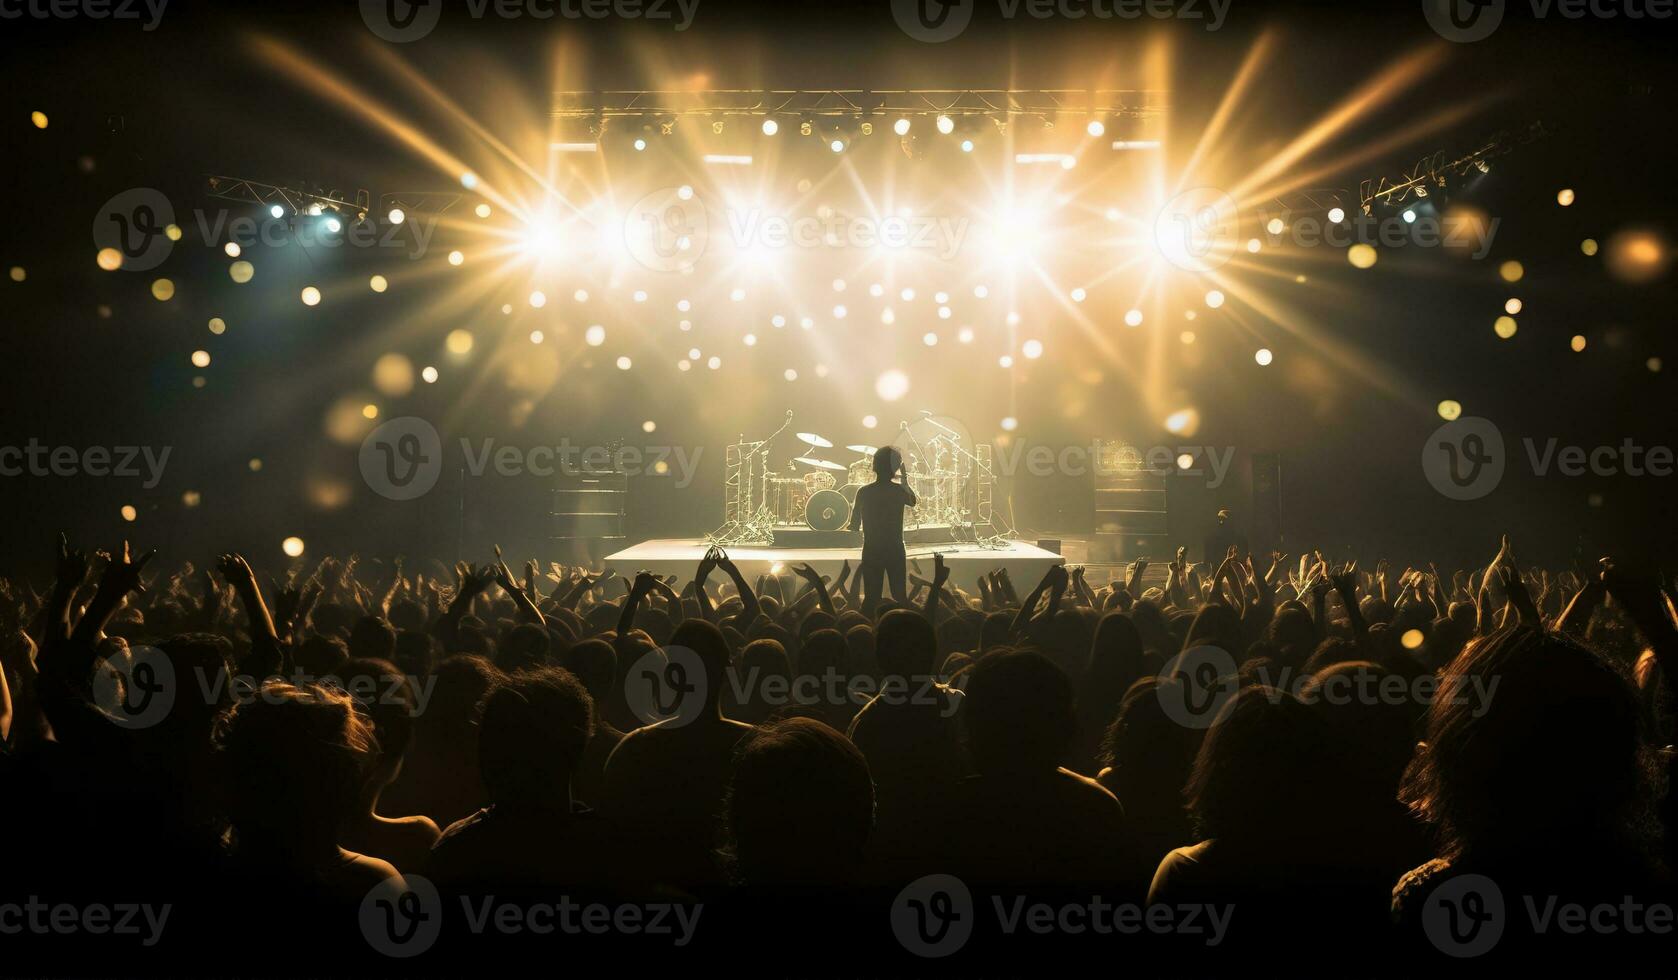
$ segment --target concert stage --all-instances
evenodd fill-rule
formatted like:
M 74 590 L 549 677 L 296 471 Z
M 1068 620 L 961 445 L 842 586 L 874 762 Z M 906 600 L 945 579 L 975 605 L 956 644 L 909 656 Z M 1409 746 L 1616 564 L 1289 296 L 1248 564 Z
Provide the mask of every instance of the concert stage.
M 933 569 L 932 554 L 942 552 L 953 583 L 971 591 L 978 576 L 998 568 L 1004 568 L 1022 595 L 1036 584 L 1051 566 L 1063 563 L 1062 556 L 1015 539 L 996 549 L 970 543 L 950 543 L 938 545 L 908 545 L 911 573 L 930 578 Z M 645 569 L 659 575 L 676 575 L 684 583 L 690 579 L 709 545 L 704 539 L 652 539 L 606 556 L 605 564 L 624 577 Z M 860 560 L 860 548 L 816 548 L 759 546 L 734 546 L 726 549 L 729 557 L 749 580 L 767 572 L 778 562 L 788 567 L 808 562 L 819 574 L 835 577 L 846 559 L 855 570 Z

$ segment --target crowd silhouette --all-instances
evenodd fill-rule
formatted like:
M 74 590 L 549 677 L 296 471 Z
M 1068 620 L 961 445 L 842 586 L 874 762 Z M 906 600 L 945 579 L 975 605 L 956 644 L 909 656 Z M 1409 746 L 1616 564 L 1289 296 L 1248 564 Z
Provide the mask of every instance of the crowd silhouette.
M 325 558 L 262 578 L 237 554 L 164 572 L 152 553 L 83 553 L 61 537 L 50 584 L 0 579 L 0 833 L 0 974 L 442 973 L 496 967 L 504 949 L 620 970 L 686 958 L 748 973 L 1041 972 L 1061 948 L 1079 948 L 1122 968 L 1220 973 L 1268 962 L 1291 972 L 1415 973 L 1525 958 L 1549 965 L 1670 936 L 1632 912 L 1670 902 L 1675 611 L 1659 577 L 1614 564 L 1551 571 L 1518 563 L 1507 539 L 1484 567 L 1454 571 L 1331 564 L 1319 554 L 1240 556 L 1235 545 L 1209 563 L 1138 561 L 1099 586 L 1080 568 L 1055 567 L 1023 597 L 1004 570 L 956 584 L 940 555 L 914 560 L 903 599 L 867 596 L 849 566 L 829 580 L 806 566 L 750 580 L 717 548 L 685 580 L 577 568 Z M 1158 926 L 1112 934 L 1010 911 L 1099 901 L 1158 915 Z M 373 919 L 422 908 L 439 920 L 441 940 L 404 961 L 367 935 Z M 563 946 L 502 909 L 563 900 L 608 910 Z M 167 922 L 143 939 L 92 928 L 89 905 L 167 909 Z M 932 914 L 973 929 L 962 947 L 930 953 Z M 648 929 L 654 906 L 675 908 L 682 931 Z M 1578 905 L 1586 928 L 1562 928 Z

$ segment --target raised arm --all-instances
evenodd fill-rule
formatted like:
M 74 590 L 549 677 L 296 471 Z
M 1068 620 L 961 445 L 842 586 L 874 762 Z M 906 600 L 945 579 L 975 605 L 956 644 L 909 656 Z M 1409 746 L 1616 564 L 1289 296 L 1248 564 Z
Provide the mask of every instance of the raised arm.
M 251 642 L 251 648 L 248 660 L 242 667 L 259 679 L 284 674 L 286 666 L 284 653 L 272 618 L 265 604 L 248 562 L 241 555 L 229 553 L 219 556 L 216 565 L 238 596 L 246 611 Z
M 835 608 L 825 583 L 819 574 L 806 562 L 795 567 L 795 571 L 809 586 L 811 591 L 815 594 L 820 607 L 830 615 L 836 615 Z

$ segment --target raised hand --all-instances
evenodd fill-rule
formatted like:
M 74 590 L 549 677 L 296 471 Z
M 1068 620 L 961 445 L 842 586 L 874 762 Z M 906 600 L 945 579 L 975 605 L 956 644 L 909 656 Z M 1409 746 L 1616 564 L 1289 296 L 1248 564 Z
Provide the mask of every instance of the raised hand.
M 141 580 L 141 574 L 144 568 L 156 554 L 156 549 L 149 550 L 136 560 L 132 558 L 129 542 L 124 539 L 119 557 L 113 557 L 104 570 L 101 583 L 102 588 L 109 587 L 114 593 L 125 594 L 129 592 L 144 593 L 145 588 Z
M 951 571 L 946 564 L 941 553 L 934 553 L 934 567 L 933 588 L 941 588 L 948 580 Z
M 809 563 L 802 563 L 793 567 L 793 571 L 801 578 L 812 585 L 821 581 L 821 577 L 813 568 Z
M 61 588 L 70 589 L 80 586 L 87 576 L 91 562 L 85 552 L 70 548 L 66 534 L 61 531 L 59 535 L 58 554 L 56 570 L 57 583 Z
M 216 563 L 218 569 L 226 580 L 238 590 L 243 591 L 255 588 L 255 576 L 247 561 L 240 554 L 231 553 L 218 556 Z

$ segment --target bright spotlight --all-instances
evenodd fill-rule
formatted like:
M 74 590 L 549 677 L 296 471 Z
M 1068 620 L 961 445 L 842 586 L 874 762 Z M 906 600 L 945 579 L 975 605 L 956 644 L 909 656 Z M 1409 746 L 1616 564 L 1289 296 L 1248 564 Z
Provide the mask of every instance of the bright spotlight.
M 1417 218 L 1417 212 L 1413 209 L 1407 209 L 1401 213 L 1402 219 L 1407 223 L 1414 223 Z
M 953 132 L 955 125 L 953 119 L 946 115 L 939 115 L 936 120 L 936 124 L 938 131 L 942 134 L 947 135 Z
M 908 377 L 902 371 L 893 369 L 882 373 L 877 378 L 875 384 L 875 390 L 878 397 L 885 401 L 897 401 L 907 394 L 910 384 Z
M 897 119 L 893 125 L 893 129 L 896 134 L 900 136 L 904 136 L 908 134 L 911 128 L 911 122 L 907 117 Z
M 1345 220 L 1345 213 L 1343 209 L 1339 207 L 1333 207 L 1326 213 L 1329 221 L 1337 224 Z
M 772 118 L 768 118 L 763 121 L 761 128 L 762 133 L 767 136 L 773 136 L 777 134 L 779 129 L 778 122 Z
M 637 151 L 644 151 L 648 145 L 644 138 L 636 138 L 633 143 L 633 148 Z
M 1105 127 L 1102 121 L 1098 119 L 1091 119 L 1086 126 L 1086 131 L 1090 137 L 1099 137 L 1105 134 Z
M 405 221 L 406 215 L 404 211 L 400 208 L 392 208 L 387 215 L 387 220 L 392 224 L 401 224 Z
M 970 139 L 964 139 L 960 145 L 962 152 L 967 153 L 971 153 L 974 148 L 974 142 Z
M 829 146 L 830 150 L 835 154 L 842 153 L 845 148 L 844 140 L 835 138 L 830 141 Z
M 325 225 L 328 230 L 333 233 L 338 233 L 342 229 L 341 222 L 335 217 L 326 219 Z
M 284 211 L 283 206 L 276 204 L 270 207 L 269 212 L 273 218 L 278 219 L 283 217 Z

